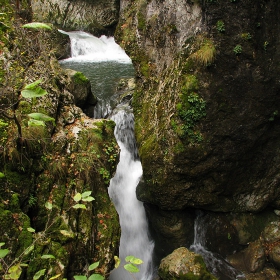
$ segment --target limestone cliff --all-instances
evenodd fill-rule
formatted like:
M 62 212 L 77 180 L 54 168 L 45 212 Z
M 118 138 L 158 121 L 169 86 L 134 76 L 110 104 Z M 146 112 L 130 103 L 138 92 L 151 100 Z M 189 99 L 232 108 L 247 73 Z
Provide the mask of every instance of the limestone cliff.
M 219 211 L 260 211 L 269 205 L 277 208 L 279 204 L 279 174 L 277 166 L 280 160 L 278 156 L 279 138 L 279 95 L 280 85 L 278 77 L 280 52 L 279 47 L 279 1 L 193 1 L 142 1 L 122 1 L 121 21 L 116 34 L 118 40 L 129 54 L 135 65 L 138 77 L 138 88 L 134 98 L 134 106 L 136 118 L 136 131 L 144 172 L 144 183 L 139 186 L 138 195 L 140 199 L 165 209 L 173 210 L 193 207 Z
M 32 8 L 34 15 L 34 20 L 53 23 L 58 27 L 66 31 L 71 30 L 81 30 L 89 32 L 95 35 L 112 35 L 118 21 L 119 11 L 119 1 L 115 0 L 97 1 L 81 0 L 77 1 L 65 0 L 31 0 Z

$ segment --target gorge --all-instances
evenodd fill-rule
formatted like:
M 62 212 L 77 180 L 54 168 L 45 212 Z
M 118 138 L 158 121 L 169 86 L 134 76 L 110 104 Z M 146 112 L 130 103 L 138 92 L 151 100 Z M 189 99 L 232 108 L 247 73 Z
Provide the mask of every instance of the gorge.
M 279 0 L 250 1 L 246 0 L 165 0 L 79 1 L 49 0 L 20 1 L 20 10 L 15 10 L 7 1 L 1 12 L 1 62 L 4 70 L 1 74 L 1 132 L 0 149 L 2 182 L 0 213 L 2 229 L 1 234 L 15 256 L 32 243 L 32 234 L 26 229 L 31 226 L 39 233 L 44 231 L 48 213 L 43 207 L 47 199 L 57 206 L 52 214 L 62 213 L 62 217 L 50 233 L 50 240 L 38 244 L 37 252 L 54 254 L 60 262 L 43 264 L 55 275 L 61 274 L 70 279 L 89 265 L 90 260 L 101 261 L 98 272 L 106 276 L 113 267 L 113 256 L 117 255 L 120 231 L 118 217 L 107 193 L 110 178 L 115 174 L 119 151 L 113 133 L 115 125 L 110 119 L 90 119 L 75 105 L 68 75 L 60 69 L 55 59 L 59 53 L 51 50 L 51 44 L 38 44 L 38 40 L 27 40 L 37 37 L 52 43 L 56 28 L 67 30 L 86 30 L 96 36 L 112 35 L 129 56 L 135 69 L 135 86 L 132 103 L 135 120 L 135 134 L 143 175 L 136 189 L 137 198 L 144 204 L 154 245 L 154 262 L 160 267 L 161 260 L 180 247 L 190 248 L 194 241 L 198 209 L 203 213 L 204 246 L 208 250 L 220 256 L 244 274 L 245 279 L 280 279 L 279 274 L 279 135 L 280 49 Z M 3 106 L 14 103 L 7 96 L 18 96 L 23 86 L 43 77 L 43 86 L 50 93 L 39 102 L 20 100 L 16 106 Z M 53 32 L 21 31 L 18 22 L 13 34 L 5 26 L 13 26 L 12 18 L 2 15 L 10 13 L 22 18 L 24 22 L 39 21 L 54 24 Z M 96 200 L 93 207 L 87 206 L 88 213 L 67 211 L 75 193 L 91 189 Z M 41 130 L 27 127 L 27 114 L 37 110 L 55 118 L 56 126 L 49 123 Z M 16 124 L 8 118 L 13 112 L 16 120 L 21 119 L 25 142 L 18 142 Z M 180 273 L 182 267 L 174 274 L 159 270 L 160 279 L 190 279 Z M 43 265 L 33 259 L 24 275 L 25 280 Z M 64 237 L 60 230 L 66 230 L 70 235 Z M 14 245 L 14 239 L 21 240 L 20 246 Z M 214 275 L 222 280 L 226 280 L 225 276 Z M 14 40 L 19 35 L 26 39 Z M 91 18 L 90 23 L 86 18 L 87 13 Z M 116 159 L 110 163 L 110 156 Z M 32 197 L 36 200 L 32 206 Z

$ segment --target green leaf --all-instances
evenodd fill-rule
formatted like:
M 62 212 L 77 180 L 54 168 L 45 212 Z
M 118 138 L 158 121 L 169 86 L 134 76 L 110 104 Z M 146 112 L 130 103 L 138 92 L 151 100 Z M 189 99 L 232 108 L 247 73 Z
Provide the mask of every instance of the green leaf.
M 11 250 L 5 249 L 0 249 L 0 258 L 4 258 L 10 251 Z
M 58 274 L 54 276 L 49 279 L 49 280 L 53 280 L 58 278 L 62 275 L 60 274 Z
M 24 89 L 21 91 L 21 95 L 25 98 L 35 98 L 43 96 L 47 94 L 48 94 L 48 92 L 39 86 L 34 89 Z
M 92 191 L 86 191 L 81 194 L 82 198 L 85 198 L 91 195 Z
M 5 176 L 5 174 L 1 172 L 0 173 L 0 178 L 4 178 Z
M 5 246 L 5 242 L 0 242 L 0 249 L 4 244 Z
M 48 25 L 43 23 L 37 22 L 33 22 L 31 23 L 25 24 L 21 27 L 25 28 L 40 29 L 46 29 L 51 30 L 52 28 Z
M 33 277 L 33 280 L 37 280 L 42 276 L 44 276 L 46 269 L 41 269 L 43 270 L 40 270 L 37 272 L 36 273 Z
M 55 120 L 55 119 L 49 116 L 42 113 L 31 113 L 27 115 L 29 116 L 29 117 L 36 120 L 41 121 L 50 121 L 54 122 Z
M 87 279 L 90 280 L 104 280 L 105 279 L 102 275 L 98 274 L 93 274 Z
M 87 196 L 89 197 L 82 198 L 82 201 L 86 202 L 90 202 L 94 200 L 96 200 L 91 196 Z
M 17 264 L 11 267 L 10 268 L 8 271 L 10 279 L 16 280 L 19 279 L 20 276 L 22 272 L 22 270 L 20 266 L 20 264 Z
M 77 280 L 87 280 L 87 277 L 85 276 L 74 276 L 74 279 Z
M 32 246 L 27 247 L 24 252 L 24 255 L 28 255 L 30 252 L 34 250 L 34 245 L 30 245 Z
M 52 208 L 52 203 L 48 202 L 47 203 L 46 201 L 45 206 L 48 210 L 51 210 Z
M 130 255 L 128 256 L 126 256 L 125 260 L 126 262 L 130 262 L 131 259 L 136 258 L 134 256 Z
M 86 209 L 86 206 L 83 204 L 77 204 L 72 207 L 75 209 Z
M 88 269 L 89 271 L 93 270 L 99 266 L 99 262 L 94 262 L 96 263 L 91 264 Z
M 132 273 L 136 273 L 140 271 L 138 267 L 131 263 L 124 265 L 124 267 L 127 271 Z
M 42 255 L 41 258 L 42 259 L 55 259 L 55 256 L 49 254 L 49 256 L 47 253 L 46 255 Z
M 43 121 L 36 120 L 34 119 L 30 119 L 28 122 L 28 126 L 45 126 L 45 122 Z
M 130 262 L 136 265 L 139 265 L 143 263 L 144 262 L 140 259 L 138 258 L 134 258 L 130 260 Z
M 80 201 L 82 197 L 81 193 L 77 193 L 74 197 L 74 199 L 73 197 L 74 201 L 79 202 Z
M 60 233 L 65 236 L 68 237 L 74 237 L 74 234 L 71 232 L 64 230 L 60 230 Z
M 36 232 L 35 231 L 35 229 L 30 227 L 26 229 L 28 230 L 27 231 L 31 232 L 32 233 Z
M 20 263 L 20 266 L 23 267 L 28 267 L 28 264 L 22 263 Z
M 36 80 L 36 81 L 25 86 L 24 89 L 31 89 L 32 90 L 37 88 L 37 86 L 43 81 L 40 79 L 38 80 Z
M 121 260 L 118 256 L 114 256 L 115 264 L 115 268 L 118 268 L 121 262 Z

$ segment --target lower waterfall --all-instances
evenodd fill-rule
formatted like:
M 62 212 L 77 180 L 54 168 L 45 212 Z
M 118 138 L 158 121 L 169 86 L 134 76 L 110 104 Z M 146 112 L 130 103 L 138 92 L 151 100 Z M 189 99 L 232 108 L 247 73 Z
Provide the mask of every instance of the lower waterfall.
M 109 190 L 109 195 L 113 201 L 120 218 L 121 229 L 122 231 L 120 245 L 120 257 L 123 263 L 126 256 L 132 255 L 143 260 L 144 264 L 140 265 L 140 272 L 135 275 L 136 279 L 147 280 L 151 280 L 153 275 L 152 258 L 152 254 L 154 245 L 148 235 L 148 226 L 143 203 L 137 200 L 135 190 L 142 174 L 142 167 L 138 158 L 136 145 L 134 135 L 134 116 L 128 105 L 115 110 L 111 119 L 115 121 L 116 125 L 115 130 L 115 136 L 121 149 L 120 157 L 120 161 L 117 167 L 116 175 L 111 180 Z M 110 280 L 127 280 L 131 279 L 129 273 L 122 268 L 118 268 L 111 273 Z
M 104 36 L 98 38 L 81 31 L 69 32 L 60 31 L 69 35 L 71 40 L 71 46 L 72 58 L 61 61 L 61 65 L 66 68 L 71 68 L 75 70 L 83 72 L 91 81 L 94 91 L 97 95 L 100 103 L 98 110 L 95 114 L 95 118 L 100 118 L 109 115 L 111 119 L 115 121 L 116 125 L 115 130 L 115 136 L 121 150 L 120 157 L 115 176 L 111 180 L 109 190 L 109 194 L 114 204 L 119 215 L 121 228 L 120 253 L 121 264 L 119 268 L 112 271 L 110 275 L 110 280 L 129 280 L 133 279 L 142 280 L 151 280 L 153 276 L 153 270 L 152 257 L 154 245 L 149 236 L 148 224 L 143 204 L 136 197 L 136 187 L 142 175 L 142 167 L 138 155 L 134 133 L 134 116 L 132 110 L 129 105 L 119 105 L 112 113 L 112 107 L 111 102 L 117 81 L 121 78 L 133 77 L 134 74 L 132 64 L 130 59 L 120 47 L 115 42 L 113 38 L 108 38 Z M 122 267 L 125 263 L 125 257 L 131 255 L 142 260 L 143 264 L 139 265 L 140 272 L 132 275 Z

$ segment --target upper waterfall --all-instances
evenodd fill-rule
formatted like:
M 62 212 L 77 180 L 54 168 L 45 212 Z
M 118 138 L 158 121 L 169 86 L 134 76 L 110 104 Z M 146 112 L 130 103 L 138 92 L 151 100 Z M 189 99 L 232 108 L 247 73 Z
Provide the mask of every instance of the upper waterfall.
M 131 60 L 125 52 L 115 41 L 113 37 L 107 37 L 103 35 L 99 38 L 85 32 L 81 31 L 75 31 L 67 32 L 60 30 L 58 30 L 62 33 L 66 34 L 70 37 L 71 43 L 71 58 L 66 60 L 85 61 L 93 61 L 97 62 L 110 61 L 116 61 L 120 63 L 131 63 Z

